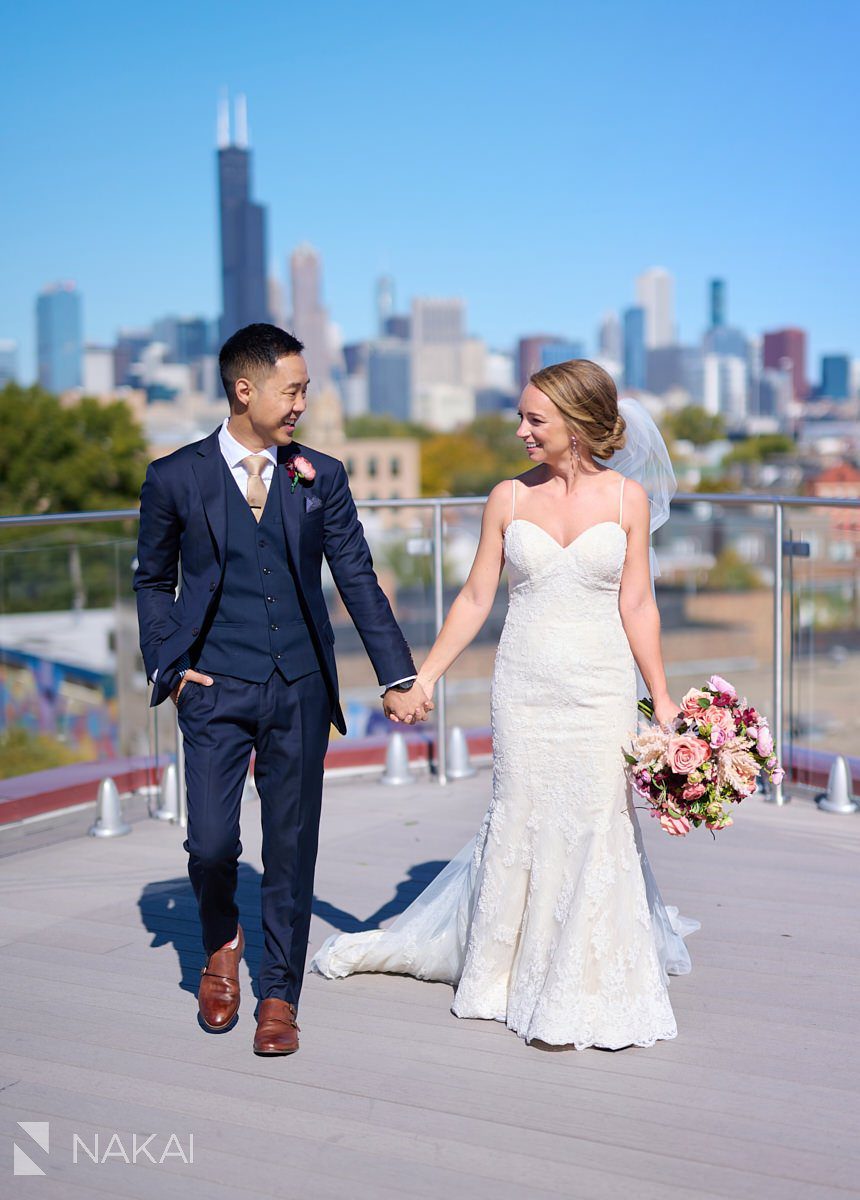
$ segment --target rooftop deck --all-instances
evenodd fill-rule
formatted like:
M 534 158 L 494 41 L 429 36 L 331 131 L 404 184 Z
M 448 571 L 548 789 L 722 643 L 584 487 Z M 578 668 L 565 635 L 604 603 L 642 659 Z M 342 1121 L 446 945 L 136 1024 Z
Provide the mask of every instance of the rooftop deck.
M 703 922 L 689 942 L 695 969 L 670 985 L 680 1037 L 649 1049 L 550 1052 L 527 1046 L 501 1026 L 450 1016 L 451 988 L 392 977 L 358 977 L 335 983 L 309 976 L 301 1003 L 302 1051 L 289 1059 L 259 1059 L 251 1051 L 253 1001 L 246 968 L 255 969 L 261 942 L 257 898 L 261 850 L 257 803 L 246 804 L 240 896 L 248 945 L 239 1025 L 226 1035 L 207 1035 L 196 1025 L 195 978 L 203 961 L 178 828 L 150 820 L 137 820 L 130 836 L 108 841 L 70 835 L 89 815 L 66 816 L 59 834 L 43 821 L 0 833 L 0 847 L 15 851 L 0 862 L 0 1089 L 3 1195 L 92 1199 L 99 1196 L 194 1200 L 435 1197 L 676 1199 L 698 1197 L 803 1200 L 858 1195 L 860 1144 L 856 1131 L 860 1051 L 856 1034 L 859 817 L 828 816 L 804 800 L 779 809 L 753 797 L 715 843 L 702 829 L 682 842 L 668 839 L 650 821 L 644 831 L 665 899 Z M 473 833 L 487 802 L 489 771 L 443 790 L 423 779 L 397 790 L 365 778 L 327 784 L 312 947 L 331 930 L 390 918 Z M 193 1133 L 193 1164 L 172 1156 L 162 1163 L 72 1160 L 73 1133 L 103 1155 L 114 1132 L 127 1151 L 154 1131 L 149 1148 L 158 1159 L 173 1132 L 186 1154 Z M 45 1178 L 12 1179 L 12 1140 L 45 1170 Z M 50 1151 L 46 1155 L 15 1123 L 50 1121 Z

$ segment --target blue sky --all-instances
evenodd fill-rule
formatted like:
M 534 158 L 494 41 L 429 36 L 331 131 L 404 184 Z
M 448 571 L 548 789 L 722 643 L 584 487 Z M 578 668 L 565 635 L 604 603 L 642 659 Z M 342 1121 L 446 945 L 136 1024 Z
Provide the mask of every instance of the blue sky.
M 730 320 L 754 332 L 794 323 L 810 330 L 812 351 L 860 353 L 855 293 L 859 271 L 856 53 L 860 8 L 853 0 L 728 0 L 720 6 L 662 0 L 589 3 L 384 3 L 373 0 L 309 4 L 151 1 L 144 5 L 51 2 L 5 9 L 0 67 L 2 149 L 0 335 L 20 341 L 22 375 L 33 375 L 34 298 L 41 285 L 73 278 L 84 293 L 86 337 L 97 342 L 168 313 L 218 313 L 214 145 L 217 97 L 223 85 L 248 96 L 256 197 L 269 206 L 269 256 L 282 275 L 290 248 L 307 239 L 324 255 L 326 302 L 348 340 L 373 332 L 373 280 L 382 269 L 393 273 L 403 305 L 414 294 L 465 296 L 471 330 L 504 349 L 522 333 L 544 330 L 592 340 L 602 312 L 631 303 L 635 274 L 652 264 L 666 266 L 676 277 L 680 336 L 693 340 L 704 326 L 706 281 L 714 274 L 728 279 Z

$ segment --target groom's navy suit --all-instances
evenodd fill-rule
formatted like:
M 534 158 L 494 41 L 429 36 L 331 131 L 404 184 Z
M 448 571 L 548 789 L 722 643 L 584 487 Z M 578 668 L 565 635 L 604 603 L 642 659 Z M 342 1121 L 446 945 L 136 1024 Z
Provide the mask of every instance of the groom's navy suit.
M 184 737 L 188 807 L 189 874 L 198 900 L 205 950 L 210 955 L 234 937 L 238 918 L 234 897 L 241 844 L 239 838 L 240 803 L 251 750 L 256 750 L 255 782 L 261 798 L 263 841 L 262 917 L 265 942 L 260 981 L 261 995 L 297 1003 L 305 964 L 319 824 L 323 764 L 331 723 L 345 733 L 333 649 L 334 637 L 321 586 L 323 556 L 382 685 L 415 675 L 411 654 L 377 580 L 341 462 L 293 443 L 279 451 L 261 521 L 257 523 L 221 452 L 217 432 L 150 465 L 142 488 L 137 570 L 135 576 L 142 653 L 149 678 L 154 679 L 152 704 L 162 703 L 178 682 L 177 662 L 213 676 L 212 687 L 187 681 L 180 694 L 178 718 Z M 288 466 L 297 454 L 305 454 L 317 469 L 314 481 L 292 488 Z

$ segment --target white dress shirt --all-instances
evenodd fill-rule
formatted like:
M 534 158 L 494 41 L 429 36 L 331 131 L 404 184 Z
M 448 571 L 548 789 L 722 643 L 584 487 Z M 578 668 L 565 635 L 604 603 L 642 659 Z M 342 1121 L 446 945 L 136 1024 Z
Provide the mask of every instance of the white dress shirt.
M 225 418 L 218 435 L 219 447 L 230 471 L 243 496 L 247 498 L 248 472 L 242 465 L 243 460 L 254 454 L 263 455 L 268 461 L 260 474 L 268 492 L 277 462 L 277 448 L 274 444 L 260 451 L 252 451 L 237 441 L 229 431 L 228 426 L 229 418 Z

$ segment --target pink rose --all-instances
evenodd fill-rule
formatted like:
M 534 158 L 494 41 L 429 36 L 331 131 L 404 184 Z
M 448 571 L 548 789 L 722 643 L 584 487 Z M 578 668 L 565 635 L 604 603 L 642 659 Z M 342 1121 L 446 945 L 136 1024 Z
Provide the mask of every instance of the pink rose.
M 697 784 L 687 784 L 682 791 L 682 799 L 690 801 L 700 798 L 705 792 L 706 788 L 704 784 L 699 783 Z
M 724 745 L 728 739 L 728 735 L 724 729 L 716 725 L 712 729 L 709 741 L 712 748 L 718 749 Z
M 757 742 L 757 749 L 759 754 L 764 757 L 768 757 L 772 754 L 774 747 L 773 738 L 771 732 L 767 726 L 761 726 L 758 731 Z
M 296 469 L 306 480 L 311 481 L 316 477 L 316 470 L 312 463 L 304 456 L 298 454 L 292 460 Z
M 783 768 L 781 766 L 777 766 L 772 772 L 770 776 L 771 782 L 776 786 L 780 785 L 783 781 L 785 773 Z
M 719 675 L 713 674 L 708 681 L 708 686 L 715 692 L 720 692 L 728 695 L 733 698 L 737 696 L 736 688 Z
M 663 829 L 672 836 L 684 836 L 689 832 L 691 827 L 688 819 L 682 816 L 677 818 L 665 813 L 660 815 L 660 823 Z
M 669 736 L 667 752 L 667 761 L 670 768 L 674 773 L 687 775 L 710 757 L 711 751 L 706 742 L 691 734 Z
M 697 716 L 704 710 L 698 701 L 709 699 L 708 694 L 696 688 L 692 688 L 682 697 L 681 704 L 681 708 L 683 713 L 688 716 Z
M 734 733 L 734 721 L 730 712 L 726 709 L 712 705 L 705 710 L 701 711 L 698 719 L 700 723 L 724 730 L 727 735 Z

